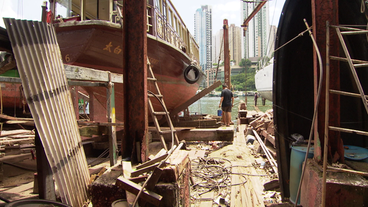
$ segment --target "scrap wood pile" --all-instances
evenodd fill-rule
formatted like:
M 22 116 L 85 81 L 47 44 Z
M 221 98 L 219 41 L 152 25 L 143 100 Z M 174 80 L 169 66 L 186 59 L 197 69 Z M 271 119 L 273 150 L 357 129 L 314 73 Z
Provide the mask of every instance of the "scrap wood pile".
M 20 154 L 24 153 L 29 152 L 35 148 L 34 141 L 35 136 L 35 132 L 33 130 L 29 130 L 19 129 L 20 130 L 15 130 L 1 131 L 0 136 L 0 156 Z
M 273 139 L 274 141 L 274 129 L 273 114 L 273 110 L 271 109 L 260 115 L 256 118 L 256 119 L 250 122 L 249 125 L 254 130 L 260 135 L 268 139 Z
M 263 152 L 269 163 L 274 173 L 277 173 L 277 164 L 274 158 L 276 158 L 276 154 L 272 149 L 276 147 L 275 142 L 274 132 L 273 115 L 273 110 L 271 109 L 263 113 L 258 115 L 254 120 L 250 122 L 247 128 L 244 133 L 248 136 L 246 136 L 247 143 L 252 142 L 256 139 L 259 144 L 259 145 L 256 152 L 259 153 L 263 151 Z M 268 142 L 272 144 L 272 147 L 267 147 Z
M 125 199 L 131 205 L 139 204 L 139 206 L 145 206 L 147 203 L 150 206 L 179 206 L 179 203 L 185 206 L 189 206 L 189 188 L 187 188 L 189 180 L 190 163 L 188 153 L 184 150 L 180 150 L 184 143 L 180 143 L 177 147 L 174 146 L 170 151 L 162 150 L 159 152 L 150 160 L 138 165 L 133 168 L 129 161 L 122 161 L 121 165 L 101 173 L 97 176 L 92 176 L 90 187 L 91 202 L 94 207 L 103 206 L 111 206 L 112 203 L 120 199 Z

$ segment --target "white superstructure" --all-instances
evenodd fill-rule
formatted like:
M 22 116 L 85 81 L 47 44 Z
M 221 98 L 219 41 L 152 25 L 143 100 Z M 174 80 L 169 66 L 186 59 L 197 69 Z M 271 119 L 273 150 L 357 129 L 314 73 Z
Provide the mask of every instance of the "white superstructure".
M 260 70 L 256 72 L 255 77 L 255 85 L 258 92 L 261 96 L 261 97 L 266 99 L 272 101 L 272 95 L 273 69 L 273 63 L 271 63 L 271 64 Z

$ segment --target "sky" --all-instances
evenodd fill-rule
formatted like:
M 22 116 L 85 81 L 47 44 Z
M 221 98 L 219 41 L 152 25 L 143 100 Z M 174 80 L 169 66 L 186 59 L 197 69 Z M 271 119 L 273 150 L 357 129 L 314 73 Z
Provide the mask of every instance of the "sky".
M 244 19 L 241 18 L 241 0 L 170 0 L 179 13 L 181 17 L 192 34 L 194 34 L 194 15 L 197 9 L 204 5 L 208 5 L 212 6 L 212 31 L 213 35 L 217 33 L 222 27 L 223 19 L 228 19 L 229 25 L 234 24 L 240 27 Z M 285 0 L 271 0 L 268 2 L 269 6 L 269 15 L 270 19 L 269 21 L 271 25 L 278 26 L 279 19 Z
M 234 24 L 240 27 L 242 22 L 240 8 L 241 0 L 171 0 L 181 17 L 192 34 L 194 34 L 194 17 L 195 11 L 203 5 L 212 5 L 212 16 L 213 34 L 216 34 L 221 29 L 223 21 L 225 18 L 229 20 L 229 25 Z M 5 17 L 9 17 L 21 19 L 37 20 L 41 20 L 41 9 L 42 3 L 46 0 L 0 0 L 0 26 L 5 27 L 2 18 Z M 270 24 L 277 26 L 282 8 L 285 0 L 269 0 Z
M 0 0 L 0 25 L 1 27 L 5 27 L 3 21 L 3 17 L 8 17 L 20 19 L 39 20 L 41 20 L 41 7 L 43 3 L 46 0 Z

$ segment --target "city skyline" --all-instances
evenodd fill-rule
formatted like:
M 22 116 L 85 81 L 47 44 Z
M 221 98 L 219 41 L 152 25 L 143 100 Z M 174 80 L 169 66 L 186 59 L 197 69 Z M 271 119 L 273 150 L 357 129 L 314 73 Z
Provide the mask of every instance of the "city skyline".
M 212 67 L 212 10 L 211 6 L 205 5 L 204 5 L 197 9 L 195 14 L 194 15 L 194 37 L 199 47 L 200 63 L 201 68 L 204 72 Z

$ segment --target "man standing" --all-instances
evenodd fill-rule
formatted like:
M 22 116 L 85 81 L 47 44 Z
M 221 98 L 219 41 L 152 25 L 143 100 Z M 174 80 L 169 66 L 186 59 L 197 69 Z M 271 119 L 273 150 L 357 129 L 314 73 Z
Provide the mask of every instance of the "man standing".
M 223 89 L 221 93 L 221 98 L 220 102 L 219 107 L 222 107 L 222 112 L 224 123 L 226 126 L 230 126 L 231 118 L 231 109 L 233 105 L 234 101 L 233 93 L 228 89 L 226 84 L 224 84 L 222 85 Z
M 254 101 L 255 102 L 255 106 L 257 106 L 257 100 L 258 96 L 257 92 L 255 92 Z

